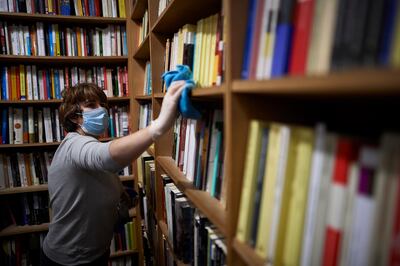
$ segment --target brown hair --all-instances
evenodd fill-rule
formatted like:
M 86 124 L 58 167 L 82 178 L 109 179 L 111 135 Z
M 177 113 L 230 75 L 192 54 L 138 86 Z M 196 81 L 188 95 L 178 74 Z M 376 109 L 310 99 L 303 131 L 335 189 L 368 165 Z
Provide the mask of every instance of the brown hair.
M 62 95 L 63 101 L 59 109 L 59 118 L 60 122 L 64 128 L 68 132 L 72 132 L 77 130 L 78 125 L 71 120 L 79 117 L 82 111 L 80 105 L 80 104 L 91 103 L 99 103 L 103 107 L 108 108 L 108 103 L 107 98 L 105 94 L 102 89 L 95 84 L 91 83 L 80 83 L 73 87 L 68 88 L 62 91 Z

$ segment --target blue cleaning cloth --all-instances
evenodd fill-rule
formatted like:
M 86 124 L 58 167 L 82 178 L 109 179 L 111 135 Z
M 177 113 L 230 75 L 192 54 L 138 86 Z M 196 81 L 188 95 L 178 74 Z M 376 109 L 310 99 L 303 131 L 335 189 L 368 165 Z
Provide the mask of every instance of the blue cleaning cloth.
M 185 80 L 186 84 L 179 99 L 178 108 L 179 111 L 184 118 L 197 119 L 201 119 L 201 114 L 193 105 L 190 100 L 191 92 L 195 85 L 195 84 L 192 78 L 192 73 L 187 65 L 177 65 L 177 70 L 169 71 L 164 73 L 161 77 L 165 80 L 167 90 L 173 81 Z

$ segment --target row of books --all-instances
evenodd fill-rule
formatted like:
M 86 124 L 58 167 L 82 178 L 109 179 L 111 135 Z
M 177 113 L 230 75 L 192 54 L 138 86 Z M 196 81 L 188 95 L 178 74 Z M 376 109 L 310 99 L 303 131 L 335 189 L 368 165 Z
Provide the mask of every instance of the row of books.
M 159 0 L 158 7 L 158 16 L 162 15 L 161 14 L 171 1 L 172 0 Z
M 247 151 L 244 170 L 238 224 L 236 234 L 237 239 L 254 247 L 257 254 L 273 264 L 298 265 L 386 265 L 394 265 L 399 262 L 399 250 L 395 240 L 399 238 L 400 193 L 399 163 L 400 153 L 400 136 L 385 133 L 379 142 L 372 140 L 368 142 L 326 131 L 326 126 L 320 124 L 313 128 L 251 120 L 249 127 Z
M 203 216 L 196 210 L 185 196 L 175 185 L 170 177 L 162 175 L 164 191 L 163 201 L 166 218 L 165 220 L 168 228 L 168 236 L 166 236 L 169 248 L 172 249 L 177 259 L 187 264 L 202 265 L 226 265 L 226 254 L 227 250 L 224 242 L 224 238 L 218 231 L 215 226 L 210 223 L 207 218 Z
M 138 128 L 141 129 L 146 128 L 151 122 L 153 118 L 152 113 L 152 104 L 150 103 L 151 104 L 146 104 L 140 105 L 139 110 L 139 123 Z
M 203 114 L 203 118 L 199 120 L 189 119 L 183 118 L 179 115 L 174 127 L 174 137 L 173 152 L 172 156 L 175 160 L 176 164 L 186 177 L 198 189 L 207 191 L 212 196 L 221 200 L 222 205 L 225 205 L 226 199 L 226 183 L 223 175 L 224 159 L 223 122 L 223 110 L 217 110 L 205 111 Z
M 26 193 L 19 195 L 13 195 L 3 196 L 0 202 L 0 210 L 2 219 L 1 224 L 1 230 L 11 225 L 23 226 L 26 225 L 37 225 L 49 222 L 49 198 L 48 194 L 45 190 L 44 192 L 40 192 Z
M 143 94 L 146 95 L 152 95 L 152 91 L 151 66 L 150 61 L 147 61 L 145 67 L 144 83 L 143 88 Z
M 57 24 L 45 24 L 42 22 L 38 22 L 31 24 L 10 24 L 5 21 L 0 23 L 0 54 L 11 55 L 42 56 L 127 56 L 127 47 L 126 30 L 125 26 L 113 25 L 109 25 L 103 28 L 68 27 Z
M 137 41 L 138 47 L 139 47 L 147 36 L 148 36 L 150 26 L 149 23 L 149 13 L 147 9 L 146 9 L 141 22 L 139 25 L 138 38 L 138 43 Z
M 0 76 L 1 100 L 38 100 L 61 99 L 61 94 L 64 89 L 82 83 L 96 83 L 104 92 L 109 97 L 114 97 L 127 96 L 129 91 L 128 84 L 128 71 L 126 66 L 119 66 L 111 68 L 103 66 L 82 68 L 78 67 L 67 67 L 55 68 L 41 67 L 34 65 L 19 65 L 17 66 L 5 66 L 0 68 L 1 73 Z
M 137 249 L 136 236 L 136 228 L 135 223 L 136 222 L 132 221 L 119 226 L 114 232 L 110 247 L 110 252 L 113 253 L 120 251 L 135 250 Z
M 51 162 L 55 152 L 45 152 L 15 153 L 0 154 L 0 190 L 5 188 L 22 187 L 43 184 L 47 183 L 47 170 Z
M 400 65 L 400 40 L 399 36 L 400 22 L 399 18 L 400 6 L 395 0 L 381 1 L 363 1 L 359 3 L 354 1 L 338 0 L 308 0 L 304 1 L 286 0 L 249 0 L 247 30 L 243 56 L 242 79 L 267 79 L 286 75 L 323 74 L 332 71 L 362 66 L 389 65 Z
M 36 143 L 47 143 L 58 142 L 62 140 L 64 136 L 64 131 L 58 120 L 58 109 L 49 107 L 35 108 L 30 106 L 25 108 L 15 107 L 10 107 L 2 109 L 1 124 L 1 133 L 0 138 L 2 144 L 13 144 Z
M 223 22 L 224 18 L 220 13 L 215 15 L 199 20 L 196 25 L 187 24 L 180 29 L 174 36 L 172 40 L 166 39 L 165 60 L 164 71 L 175 70 L 178 64 L 188 65 L 193 72 L 193 79 L 200 86 L 206 86 L 219 85 L 223 82 L 224 72 L 224 57 L 223 52 L 224 48 L 223 27 Z
M 21 0 L 17 1 L 13 0 L 3 0 L 0 4 L 0 12 L 17 12 L 33 14 L 37 13 L 40 14 L 63 15 L 90 16 L 115 17 L 126 18 L 125 1 L 123 0 L 48 0 Z
M 6 266 L 25 265 L 40 265 L 40 257 L 42 244 L 46 234 L 44 233 L 34 233 L 30 234 L 19 235 L 12 238 L 5 238 L 1 239 L 0 244 L 0 265 Z
M 66 133 L 63 129 L 59 122 L 59 112 L 57 108 L 44 107 L 42 108 L 36 108 L 29 106 L 25 108 L 13 107 L 3 108 L 0 122 L 1 122 L 0 140 L 2 144 L 15 144 L 38 143 L 45 143 L 60 142 L 64 137 Z M 107 138 L 121 137 L 129 134 L 129 127 L 128 106 L 114 106 L 109 109 L 109 126 L 107 132 L 104 133 L 102 137 Z
M 138 256 L 134 254 L 134 255 L 125 256 L 121 257 L 111 258 L 108 264 L 108 266 L 133 266 L 138 265 Z

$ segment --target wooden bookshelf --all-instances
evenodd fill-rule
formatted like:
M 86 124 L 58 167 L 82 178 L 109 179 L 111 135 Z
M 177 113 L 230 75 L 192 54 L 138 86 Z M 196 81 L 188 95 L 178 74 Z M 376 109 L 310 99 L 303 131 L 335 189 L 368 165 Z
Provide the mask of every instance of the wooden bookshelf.
M 205 215 L 209 218 L 212 223 L 216 225 L 223 235 L 225 236 L 227 235 L 227 231 L 225 226 L 226 212 L 219 201 L 211 196 L 208 192 L 195 189 L 192 184 L 183 174 L 175 164 L 175 161 L 170 157 L 160 156 L 156 158 L 156 160 L 167 174 L 173 179 L 176 185 L 188 198 L 193 204 L 197 208 Z
M 122 182 L 129 181 L 133 181 L 134 180 L 134 176 L 132 175 L 128 175 L 130 176 L 119 176 L 119 177 Z
M 133 55 L 135 59 L 141 59 L 145 60 L 149 58 L 150 56 L 150 51 L 149 36 L 148 34 L 139 46 L 138 46 L 136 51 L 135 51 L 134 55 Z
M 151 95 L 137 95 L 136 97 L 135 95 L 135 100 L 140 101 L 146 102 L 150 101 L 151 103 L 152 97 Z
M 178 259 L 173 251 L 173 247 L 172 246 L 169 238 L 168 237 L 168 230 L 167 226 L 165 222 L 161 220 L 158 220 L 158 226 L 161 230 L 162 234 L 164 237 L 170 250 L 175 262 L 177 265 L 178 266 L 188 266 L 191 264 L 186 264 L 182 262 L 182 261 Z
M 256 253 L 253 248 L 246 244 L 242 243 L 236 239 L 235 238 L 232 244 L 233 248 L 239 255 L 244 262 L 248 265 L 261 266 L 266 265 L 266 261 L 264 260 L 257 254 Z
M 17 149 L 15 148 L 21 149 L 30 148 L 43 147 L 41 148 L 45 147 L 49 148 L 56 147 L 61 143 L 59 142 L 54 142 L 50 143 L 40 143 L 22 144 L 1 144 L 0 146 L 0 150 L 5 149 L 3 150 L 13 149 Z
M 18 187 L 2 189 L 0 191 L 0 196 L 3 195 L 16 194 L 23 193 L 38 192 L 43 191 L 47 191 L 48 189 L 48 185 L 46 184 L 43 184 L 39 185 L 34 185 L 26 187 Z
M 139 252 L 136 250 L 126 250 L 124 251 L 118 251 L 110 254 L 110 259 L 120 257 L 133 255 Z
M 58 105 L 62 103 L 62 99 L 53 99 L 49 100 L 0 100 L 0 105 L 52 105 L 50 104 Z M 121 97 L 108 97 L 108 102 L 111 103 L 129 102 L 130 98 L 127 96 L 123 96 Z
M 30 233 L 43 232 L 47 231 L 49 227 L 49 223 L 43 223 L 45 224 L 36 225 L 32 225 L 18 226 L 12 225 L 0 231 L 0 237 L 4 237 L 17 235 Z
M 30 64 L 53 65 L 89 65 L 100 64 L 105 65 L 126 64 L 127 60 L 127 56 L 36 56 L 14 55 L 0 55 L 0 60 L 5 63 L 12 64 Z
M 15 21 L 19 23 L 22 22 L 47 22 L 61 24 L 85 24 L 94 26 L 99 25 L 114 24 L 125 25 L 127 19 L 123 18 L 102 17 L 88 16 L 74 16 L 54 15 L 38 14 L 34 14 L 11 12 L 0 12 L 0 20 Z
M 134 20 L 141 20 L 144 14 L 148 4 L 146 0 L 136 0 L 133 5 L 131 19 Z

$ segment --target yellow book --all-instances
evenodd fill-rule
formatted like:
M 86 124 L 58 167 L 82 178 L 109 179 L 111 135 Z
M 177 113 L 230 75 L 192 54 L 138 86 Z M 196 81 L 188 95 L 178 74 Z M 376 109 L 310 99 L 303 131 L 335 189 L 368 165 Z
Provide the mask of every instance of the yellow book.
M 203 34 L 203 20 L 199 20 L 197 23 L 196 34 L 195 53 L 194 57 L 193 74 L 193 78 L 196 83 L 199 83 L 200 69 L 200 61 L 201 49 L 201 45 Z
M 56 40 L 55 49 L 55 53 L 54 53 L 56 56 L 60 56 L 61 55 L 60 48 L 60 44 L 59 31 L 58 26 L 57 24 L 53 24 L 55 36 L 55 42 Z
M 25 67 L 24 65 L 20 65 L 19 67 L 20 83 L 20 99 L 22 100 L 26 100 L 26 88 L 25 71 Z
M 54 71 L 55 70 L 51 69 L 51 77 L 50 75 L 51 81 L 51 99 L 55 99 L 56 98 L 55 95 L 55 81 L 54 76 L 55 78 Z
M 290 191 L 288 221 L 286 230 L 283 261 L 284 265 L 299 265 L 301 252 L 301 243 L 303 231 L 304 219 L 306 205 L 308 192 L 308 183 L 310 174 L 312 153 L 314 140 L 314 133 L 313 129 L 301 127 L 297 127 L 292 131 L 297 135 L 298 141 L 295 150 L 294 173 Z
M 47 1 L 48 5 L 48 13 L 50 14 L 54 13 L 52 12 L 56 10 L 53 10 L 53 5 L 51 4 L 53 4 L 52 0 L 49 0 Z
M 286 232 L 288 221 L 288 211 L 290 195 L 290 191 L 293 178 L 295 171 L 295 166 L 294 164 L 296 155 L 296 151 L 298 140 L 298 136 L 291 127 L 290 132 L 290 137 L 288 150 L 287 157 L 286 169 L 285 173 L 284 182 L 281 194 L 281 203 L 279 219 L 279 223 L 276 241 L 275 254 L 275 259 L 272 263 L 275 265 L 283 265 L 283 257 L 285 240 Z
M 81 32 L 79 28 L 77 26 L 76 31 L 76 38 L 77 44 L 76 42 L 77 52 L 77 56 L 82 56 L 82 51 L 81 47 L 82 49 L 81 38 Z M 105 45 L 103 42 L 103 51 L 104 49 L 104 45 Z
M 178 51 L 177 64 L 182 64 L 183 62 L 183 33 L 182 28 L 180 28 L 178 34 Z
M 119 17 L 122 18 L 126 18 L 125 2 L 125 0 L 118 0 L 119 6 Z
M 262 133 L 263 129 L 267 126 L 267 124 L 258 120 L 251 120 L 249 127 L 247 147 L 246 158 L 243 176 L 243 180 L 240 204 L 239 212 L 239 216 L 236 234 L 236 236 L 239 241 L 246 242 L 249 238 L 251 224 L 251 219 L 253 216 L 253 200 L 255 191 L 256 183 L 256 178 L 258 167 L 258 158 L 260 154 Z
M 280 125 L 274 123 L 270 125 L 269 134 L 268 148 L 265 168 L 263 185 L 261 201 L 258 227 L 257 234 L 256 251 L 259 256 L 265 259 L 267 255 L 268 245 L 270 237 L 270 232 L 272 217 L 272 212 L 273 208 L 278 166 L 280 143 L 281 136 L 280 133 Z
M 201 83 L 201 86 L 206 86 L 207 74 L 208 65 L 207 50 L 207 44 L 210 37 L 210 20 L 211 19 L 208 18 L 204 19 L 204 28 L 201 52 L 201 67 L 200 65 L 201 71 L 201 75 L 200 73 L 201 79 L 200 78 Z
M 214 80 L 214 67 L 216 59 L 215 51 L 216 49 L 216 40 L 217 28 L 218 14 L 211 16 L 211 33 L 210 44 L 208 54 L 209 59 L 210 57 L 210 61 L 208 69 L 209 73 L 208 74 L 208 78 L 207 85 L 210 86 L 213 84 Z M 215 77 L 216 79 L 216 74 Z
M 395 29 L 395 33 L 394 37 L 392 41 L 391 56 L 391 63 L 392 65 L 397 67 L 400 66 L 400 16 L 397 16 L 396 18 Z M 397 5 L 397 14 L 399 14 L 400 10 L 400 5 Z
M 204 86 L 204 68 L 206 54 L 205 56 L 205 50 L 206 32 L 207 26 L 206 19 L 202 19 L 202 39 L 200 45 L 199 65 L 199 81 L 200 86 Z
M 18 99 L 17 98 L 17 84 L 16 77 L 17 73 L 16 72 L 16 67 L 12 66 L 11 67 L 11 85 L 11 94 L 10 99 L 13 100 L 20 100 Z

